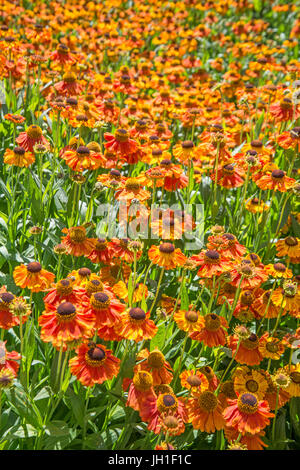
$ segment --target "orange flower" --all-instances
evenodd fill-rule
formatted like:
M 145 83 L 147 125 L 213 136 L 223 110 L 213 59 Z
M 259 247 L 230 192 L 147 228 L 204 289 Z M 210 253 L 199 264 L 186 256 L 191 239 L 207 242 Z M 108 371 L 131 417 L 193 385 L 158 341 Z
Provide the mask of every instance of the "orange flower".
M 149 319 L 150 315 L 150 312 L 145 313 L 142 309 L 137 307 L 126 310 L 123 314 L 122 312 L 120 322 L 115 326 L 115 330 L 117 334 L 126 339 L 129 339 L 138 342 L 144 340 L 150 339 L 154 337 L 158 329 L 152 320 Z
M 111 248 L 110 250 L 111 244 L 105 239 L 101 238 L 95 239 L 97 238 L 93 239 L 89 239 L 93 242 L 94 246 L 93 250 L 91 251 L 87 257 L 94 263 L 98 263 L 109 264 L 112 258 Z
M 116 191 L 115 195 L 115 199 L 123 201 L 124 199 L 129 205 L 133 199 L 137 199 L 142 203 L 149 199 L 151 196 L 150 192 L 146 191 L 147 190 L 142 189 L 141 185 L 137 179 L 138 178 L 128 178 L 124 184 L 124 188 L 122 188 Z
M 215 181 L 217 175 L 217 184 L 227 189 L 239 187 L 245 183 L 243 178 L 244 174 L 244 170 L 237 167 L 234 163 L 230 163 L 218 168 L 218 172 L 211 173 L 210 176 L 213 181 Z
M 13 301 L 17 299 L 11 292 L 2 291 L 0 294 L 0 328 L 8 330 L 13 327 L 20 324 L 20 320 L 19 316 L 15 315 L 11 308 L 15 302 Z M 26 315 L 22 315 L 22 323 L 26 322 L 28 318 L 28 314 L 24 314 Z
M 64 237 L 62 237 L 61 241 L 66 247 L 67 253 L 74 256 L 88 256 L 94 248 L 94 244 L 92 239 L 87 238 L 86 233 L 86 228 L 83 226 L 78 226 L 76 227 L 72 227 L 68 229 L 66 228 L 63 229 L 62 232 L 68 234 Z
M 84 386 L 92 387 L 96 384 L 102 384 L 105 380 L 110 380 L 118 374 L 120 366 L 120 360 L 112 355 L 112 351 L 102 345 L 93 343 L 80 345 L 76 350 L 77 355 L 69 361 L 70 370 Z
M 42 131 L 40 127 L 36 125 L 32 125 L 27 128 L 25 132 L 20 133 L 20 134 L 16 139 L 17 144 L 28 152 L 34 152 L 34 146 L 37 144 L 42 144 L 49 148 L 49 144 L 45 137 L 42 135 Z
M 227 322 L 225 318 L 212 313 L 207 313 L 202 319 L 202 325 L 197 330 L 190 334 L 190 338 L 204 343 L 207 347 L 214 347 L 226 344 L 226 328 L 228 328 Z
M 280 309 L 281 308 L 276 306 L 273 302 L 271 295 L 271 290 L 265 291 L 262 290 L 262 294 L 257 298 L 256 299 L 253 304 L 253 308 L 257 313 L 260 317 L 269 318 L 277 318 Z M 282 314 L 283 314 L 287 313 L 283 311 Z
M 67 278 L 59 281 L 53 288 L 49 289 L 49 291 L 43 300 L 45 304 L 50 304 L 54 305 L 62 303 L 63 301 L 67 301 L 73 303 L 80 303 L 86 291 L 82 288 L 75 286 L 71 278 Z
M 105 148 L 117 153 L 126 158 L 137 150 L 137 146 L 136 142 L 132 139 L 130 139 L 127 130 L 118 128 L 115 132 L 115 136 L 109 133 L 104 133 L 104 137 L 107 142 L 104 144 Z
M 162 428 L 162 421 L 167 415 L 171 415 L 177 419 L 177 424 L 182 423 L 178 430 L 177 434 L 181 434 L 184 430 L 184 423 L 187 422 L 188 417 L 186 411 L 185 406 L 183 401 L 175 396 L 172 392 L 159 394 L 156 400 L 151 399 L 146 400 L 144 404 L 144 411 L 142 417 L 143 421 L 149 422 L 148 429 L 152 431 L 156 434 L 159 434 Z
M 240 264 L 232 269 L 231 274 L 232 278 L 231 283 L 236 287 L 240 286 L 243 289 L 252 289 L 259 286 L 268 279 L 268 275 L 265 272 L 263 268 L 254 265 L 252 261 L 245 259 L 243 259 Z
M 188 414 L 188 420 L 192 425 L 194 429 L 199 429 L 203 432 L 212 433 L 218 430 L 224 429 L 225 425 L 225 421 L 222 415 L 222 407 L 218 399 L 212 391 L 206 390 L 198 395 L 187 400 L 186 405 L 187 410 Z
M 41 339 L 45 342 L 52 342 L 55 347 L 59 347 L 64 342 L 76 340 L 83 338 L 87 338 L 92 335 L 95 321 L 94 316 L 84 311 L 80 305 L 74 305 L 69 302 L 64 302 L 56 307 L 51 305 L 45 305 L 46 309 L 39 318 L 38 321 L 41 327 Z
M 10 370 L 16 377 L 19 369 L 19 365 L 17 361 L 21 359 L 21 355 L 15 351 L 8 352 L 6 349 L 6 342 L 0 341 L 1 360 L 0 363 L 0 372 L 4 369 Z
M 159 246 L 152 245 L 148 252 L 149 259 L 154 263 L 166 269 L 166 270 L 175 269 L 176 267 L 184 265 L 187 259 L 185 255 L 181 251 L 178 247 L 177 250 L 172 243 L 165 242 L 160 244 Z
M 38 292 L 43 291 L 49 288 L 54 281 L 55 275 L 43 269 L 39 262 L 30 262 L 27 266 L 23 264 L 15 268 L 13 273 L 13 277 L 16 284 L 22 288 L 27 288 L 34 292 Z
M 259 350 L 261 354 L 264 358 L 276 360 L 279 360 L 285 350 L 285 348 L 281 341 L 277 338 L 269 336 L 269 335 L 268 331 L 261 337 L 259 345 Z
M 272 278 L 278 279 L 282 278 L 287 279 L 293 277 L 293 274 L 291 270 L 286 267 L 283 263 L 275 263 L 274 265 L 270 264 L 265 266 L 264 268 L 265 272 L 269 274 Z
M 178 328 L 186 332 L 191 333 L 195 331 L 195 330 L 199 330 L 203 324 L 203 318 L 200 314 L 199 312 L 192 310 L 180 310 L 174 313 L 174 320 L 177 324 Z
M 127 239 L 112 239 L 110 243 L 110 250 L 112 255 L 112 259 L 117 258 L 121 260 L 125 261 L 128 263 L 133 263 L 134 259 L 134 253 L 133 251 L 129 249 L 129 246 L 130 240 L 126 238 Z M 143 252 L 139 251 L 137 252 L 136 253 L 136 257 L 137 261 L 141 256 Z
M 227 423 L 227 426 L 232 427 L 244 435 L 247 432 L 254 435 L 258 433 L 267 426 L 270 422 L 269 418 L 275 417 L 273 413 L 270 413 L 270 409 L 267 401 L 259 401 L 255 395 L 251 393 L 243 393 L 235 400 L 229 400 L 230 406 L 224 410 L 223 415 Z
M 281 192 L 285 192 L 289 189 L 295 184 L 296 180 L 292 178 L 288 177 L 284 171 L 279 169 L 275 169 L 270 173 L 262 174 L 262 176 L 259 175 L 255 180 L 256 183 L 259 188 L 265 190 L 277 190 Z

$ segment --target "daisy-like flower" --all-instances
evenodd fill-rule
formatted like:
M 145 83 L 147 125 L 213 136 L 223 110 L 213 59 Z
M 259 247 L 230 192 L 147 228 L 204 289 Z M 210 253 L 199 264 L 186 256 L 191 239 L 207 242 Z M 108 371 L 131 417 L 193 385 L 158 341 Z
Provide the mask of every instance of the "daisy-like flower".
M 93 239 L 89 239 L 94 243 L 94 247 L 87 257 L 94 263 L 100 264 L 101 263 L 105 264 L 109 264 L 112 258 L 112 254 L 110 248 L 110 242 L 107 240 L 103 238 L 97 238 Z
M 153 385 L 155 386 L 163 384 L 168 384 L 172 381 L 173 377 L 172 369 L 170 365 L 166 360 L 162 352 L 157 348 L 156 348 L 150 352 L 146 349 L 143 349 L 137 356 L 137 361 L 142 361 L 135 367 L 135 371 L 138 368 L 150 372 L 153 378 Z
M 188 177 L 184 173 L 180 165 L 175 165 L 171 160 L 167 159 L 163 159 L 160 163 L 160 167 L 164 170 L 165 177 L 164 178 L 164 189 L 169 192 L 173 192 L 179 189 L 185 188 L 188 184 Z
M 33 292 L 37 292 L 44 291 L 49 288 L 54 281 L 55 275 L 52 273 L 42 268 L 41 264 L 38 262 L 31 262 L 27 265 L 23 264 L 15 268 L 13 273 L 13 277 L 16 285 L 22 288 L 28 288 Z
M 46 309 L 39 318 L 38 321 L 41 328 L 41 339 L 45 342 L 52 342 L 55 347 L 59 347 L 63 342 L 77 340 L 83 338 L 88 338 L 92 335 L 94 327 L 95 319 L 93 315 L 89 313 L 86 313 L 80 305 L 74 305 L 69 302 L 64 302 L 57 306 L 58 307 L 46 304 Z
M 240 286 L 243 290 L 246 289 L 252 289 L 259 286 L 268 279 L 268 275 L 265 273 L 264 269 L 258 266 L 255 266 L 253 262 L 249 260 L 244 259 L 236 266 L 232 268 L 231 274 L 232 278 L 231 283 L 236 287 Z
M 183 433 L 185 429 L 185 426 L 183 420 L 179 414 L 177 413 L 173 414 L 172 412 L 166 412 L 168 413 L 163 413 L 159 416 L 158 423 L 158 427 L 162 429 L 161 430 L 162 432 L 171 436 L 175 436 L 179 435 Z
M 283 354 L 285 350 L 285 348 L 282 342 L 277 338 L 271 336 L 270 337 L 268 332 L 267 332 L 261 337 L 259 345 L 259 350 L 261 354 L 264 358 L 276 360 L 279 360 L 280 358 Z
M 282 278 L 287 279 L 293 277 L 293 274 L 291 270 L 286 267 L 283 263 L 276 263 L 272 264 L 269 264 L 264 267 L 265 272 L 269 274 L 272 278 L 278 279 Z
M 143 298 L 147 298 L 148 296 L 148 290 L 147 286 L 141 283 L 137 283 L 136 282 L 134 291 L 132 295 L 132 303 L 134 304 L 141 301 Z M 128 285 L 122 281 L 118 281 L 113 287 L 112 289 L 116 296 L 128 303 L 129 298 L 128 297 Z
M 220 402 L 216 396 L 212 391 L 206 390 L 187 400 L 186 405 L 188 416 L 188 422 L 192 423 L 193 429 L 199 429 L 203 432 L 212 433 L 218 430 L 224 429 L 225 425 L 225 421 L 222 415 L 223 410 Z
M 126 239 L 119 239 L 113 238 L 110 242 L 110 248 L 111 254 L 113 259 L 117 258 L 128 263 L 133 263 L 134 259 L 134 253 L 130 248 L 130 239 L 124 238 Z M 142 253 L 142 251 L 136 251 L 136 260 L 137 260 L 141 257 Z
M 220 236 L 227 241 L 226 246 L 225 244 L 224 249 L 220 250 L 222 251 L 222 255 L 228 258 L 239 259 L 244 256 L 247 250 L 244 246 L 239 243 L 237 239 L 233 234 L 229 233 L 225 233 Z M 208 242 L 207 247 L 210 248 L 209 244 Z
M 197 266 L 199 266 L 198 275 L 200 277 L 211 278 L 214 276 L 219 276 L 225 272 L 231 270 L 233 266 L 229 259 L 221 255 L 223 254 L 215 250 L 207 250 L 202 252 L 198 255 L 192 255 L 191 260 L 196 262 Z
M 20 147 L 16 147 L 13 149 L 6 149 L 3 157 L 4 161 L 4 163 L 13 166 L 17 166 L 22 168 L 24 167 L 28 167 L 33 163 L 35 162 L 35 158 L 34 154 L 25 150 L 24 148 Z
M 175 312 L 173 317 L 179 329 L 180 329 L 186 332 L 191 333 L 199 329 L 203 324 L 202 316 L 201 316 L 200 312 L 193 310 L 180 310 L 176 312 Z
M 8 330 L 13 327 L 20 324 L 20 317 L 18 313 L 14 311 L 15 301 L 22 302 L 23 306 L 22 319 L 22 324 L 26 321 L 30 312 L 29 308 L 24 300 L 15 296 L 11 293 L 5 291 L 0 293 L 0 328 Z
M 300 145 L 300 127 L 295 127 L 289 131 L 284 132 L 277 137 L 277 142 L 279 146 L 285 149 L 296 148 Z
M 283 284 L 282 288 L 280 287 L 275 290 L 272 295 L 272 299 L 275 305 L 281 309 L 283 309 L 283 315 L 287 310 L 290 315 L 294 316 L 299 319 L 300 313 L 300 293 L 298 289 L 297 283 L 293 282 L 290 280 L 286 280 Z
M 181 251 L 180 249 L 175 247 L 172 243 L 164 242 L 158 246 L 152 245 L 148 252 L 148 257 L 153 263 L 158 265 L 166 269 L 166 270 L 175 269 L 176 267 L 184 265 L 187 259 L 185 255 Z
M 53 305 L 62 303 L 63 301 L 67 301 L 73 303 L 80 303 L 85 293 L 84 289 L 74 285 L 74 281 L 70 278 L 66 278 L 61 280 L 55 284 L 55 286 L 50 289 L 46 295 L 43 300 L 45 304 L 51 304 Z
M 204 343 L 207 347 L 215 347 L 226 344 L 226 336 L 227 332 L 228 324 L 225 318 L 221 316 L 217 315 L 213 313 L 207 313 L 202 319 L 202 325 L 196 330 L 190 334 L 190 338 Z
M 108 133 L 103 134 L 106 141 L 104 145 L 106 149 L 114 152 L 119 153 L 126 158 L 137 150 L 137 144 L 134 140 L 130 138 L 127 130 L 120 128 L 115 131 L 115 135 Z
M 237 368 L 234 373 L 234 389 L 237 394 L 249 393 L 253 393 L 260 399 L 264 399 L 265 395 L 268 388 L 268 383 L 263 374 L 256 370 L 243 366 Z
M 291 263 L 296 264 L 300 263 L 300 239 L 296 237 L 293 237 L 289 236 L 284 239 L 281 239 L 276 242 L 276 247 L 277 255 L 278 257 L 282 257 L 286 256 L 290 258 Z
M 25 132 L 20 133 L 20 134 L 16 139 L 17 144 L 21 147 L 27 152 L 29 152 L 33 153 L 34 151 L 34 146 L 37 144 L 42 144 L 49 148 L 49 144 L 45 137 L 43 136 L 42 131 L 40 127 L 36 125 L 32 125 L 27 128 Z
M 263 358 L 259 350 L 260 341 L 256 334 L 252 333 L 246 338 L 241 340 L 239 346 L 238 345 L 239 339 L 237 335 L 228 336 L 227 341 L 228 347 L 232 350 L 232 354 L 235 358 L 236 361 L 242 364 L 246 364 L 251 366 L 255 365 L 259 365 Z
M 57 82 L 54 86 L 55 90 L 61 95 L 65 95 L 70 97 L 79 95 L 82 90 L 82 86 L 77 81 L 75 73 L 70 70 L 69 70 L 63 74 L 63 77 L 61 81 Z
M 151 196 L 150 192 L 143 189 L 139 181 L 135 178 L 128 178 L 124 184 L 123 188 L 117 190 L 115 194 L 115 200 L 125 201 L 129 205 L 133 200 L 137 199 L 142 203 L 149 199 Z
M 102 384 L 105 380 L 110 380 L 118 374 L 120 366 L 120 359 L 119 359 L 112 355 L 112 351 L 100 344 L 90 343 L 80 345 L 76 350 L 76 356 L 69 361 L 70 370 L 72 374 L 76 376 L 79 381 L 85 386 L 91 387 L 96 384 Z
M 209 384 L 209 389 L 210 391 L 214 391 L 217 389 L 218 385 L 219 382 L 217 377 L 213 370 L 210 366 L 206 365 L 199 368 L 198 370 L 205 375 L 208 380 Z
M 67 235 L 60 240 L 65 246 L 68 254 L 75 256 L 88 256 L 94 248 L 94 244 L 92 240 L 87 237 L 86 232 L 86 228 L 83 226 L 76 226 L 78 227 L 65 228 L 61 231 Z
M 146 400 L 144 404 L 144 410 L 142 419 L 148 423 L 148 429 L 152 431 L 156 434 L 160 433 L 162 427 L 162 423 L 161 418 L 165 418 L 167 415 L 171 415 L 178 419 L 178 422 L 181 422 L 180 433 L 184 432 L 184 427 L 183 423 L 187 422 L 188 417 L 186 411 L 184 403 L 181 399 L 177 398 L 174 393 L 170 392 L 159 394 L 155 401 L 151 400 Z
M 76 150 L 68 150 L 63 153 L 61 157 L 72 170 L 77 172 L 81 172 L 85 170 L 95 170 L 104 164 L 105 160 L 100 153 L 91 150 L 87 147 L 83 146 L 79 146 Z
M 117 334 L 123 338 L 133 340 L 136 342 L 153 338 L 155 335 L 158 329 L 152 320 L 150 320 L 150 313 L 145 311 L 140 308 L 136 307 L 127 310 L 121 314 L 120 322 L 115 326 L 115 330 Z
M 209 383 L 207 377 L 202 373 L 198 370 L 194 369 L 189 369 L 182 372 L 179 377 L 181 382 L 182 387 L 188 389 L 186 390 L 191 390 L 192 393 L 196 395 L 203 392 L 203 391 L 208 390 L 209 386 Z
M 247 432 L 251 434 L 257 434 L 267 426 L 270 424 L 270 418 L 274 417 L 274 413 L 270 413 L 270 409 L 267 401 L 259 400 L 255 394 L 251 393 L 243 393 L 235 400 L 229 400 L 230 405 L 224 410 L 223 415 L 226 421 L 228 427 L 232 427 L 244 435 Z
M 227 440 L 231 443 L 229 446 L 229 450 L 259 450 L 263 450 L 264 447 L 268 447 L 266 443 L 260 438 L 266 434 L 263 430 L 256 434 L 246 433 L 242 436 L 239 443 L 235 443 L 239 436 L 239 431 L 231 427 L 226 426 L 224 429 L 224 434 Z M 239 445 L 243 447 L 240 449 L 238 447 Z

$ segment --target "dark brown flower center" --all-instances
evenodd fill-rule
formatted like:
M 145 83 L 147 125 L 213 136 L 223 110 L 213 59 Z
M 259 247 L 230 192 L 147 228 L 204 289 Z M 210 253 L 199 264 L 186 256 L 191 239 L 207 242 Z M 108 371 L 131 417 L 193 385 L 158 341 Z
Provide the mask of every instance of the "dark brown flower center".
M 105 352 L 102 348 L 98 347 L 94 347 L 94 348 L 89 349 L 87 353 L 89 357 L 92 361 L 102 361 L 105 357 Z
M 162 243 L 159 247 L 159 251 L 163 252 L 161 253 L 169 254 L 173 253 L 175 249 L 175 246 L 173 244 L 169 243 Z
M 272 178 L 278 179 L 282 179 L 285 175 L 284 171 L 279 169 L 277 170 L 273 170 L 271 176 L 272 174 Z
M 283 272 L 282 273 L 286 271 L 286 266 L 284 264 L 280 263 L 275 263 L 274 265 L 274 269 L 279 272 Z
M 257 400 L 255 396 L 249 393 L 246 393 L 241 396 L 241 401 L 244 405 L 248 405 L 252 407 L 256 406 L 257 402 Z
M 25 153 L 25 149 L 21 147 L 17 146 L 19 147 L 15 147 L 14 150 L 13 149 L 15 155 L 24 155 Z
M 146 317 L 145 311 L 140 308 L 136 307 L 137 308 L 132 308 L 129 310 L 129 314 L 132 319 L 135 320 L 144 320 Z
M 175 398 L 171 395 L 167 395 L 169 394 L 165 395 L 164 395 L 163 399 L 163 403 L 166 407 L 170 407 L 174 405 L 175 403 Z
M 78 274 L 83 277 L 86 277 L 91 275 L 91 270 L 88 268 L 82 267 L 84 268 L 80 268 L 78 271 Z
M 192 375 L 187 378 L 187 380 L 188 384 L 192 387 L 197 387 L 201 385 L 201 380 L 198 376 L 194 375 Z
M 64 302 L 58 306 L 57 309 L 57 313 L 59 316 L 60 317 L 65 317 L 72 316 L 76 313 L 76 309 L 74 305 L 72 303 L 68 302 Z

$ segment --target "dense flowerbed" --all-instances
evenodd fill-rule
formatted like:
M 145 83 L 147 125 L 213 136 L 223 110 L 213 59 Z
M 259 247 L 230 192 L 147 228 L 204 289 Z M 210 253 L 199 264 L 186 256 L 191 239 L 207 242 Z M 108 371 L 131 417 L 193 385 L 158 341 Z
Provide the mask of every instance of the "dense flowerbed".
M 226 450 L 300 449 L 300 369 L 299 360 L 300 274 L 299 181 L 300 121 L 299 2 L 253 0 L 179 1 L 68 0 L 37 2 L 1 1 L 0 50 L 1 104 L 0 117 L 0 449 L 11 449 L 207 449 Z

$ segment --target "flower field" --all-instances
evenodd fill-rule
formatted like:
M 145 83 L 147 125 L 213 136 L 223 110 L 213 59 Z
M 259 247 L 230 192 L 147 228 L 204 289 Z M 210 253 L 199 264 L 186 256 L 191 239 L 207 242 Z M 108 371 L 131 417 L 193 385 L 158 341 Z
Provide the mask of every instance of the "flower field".
M 256 0 L 176 1 L 77 0 L 1 1 L 0 42 L 0 450 L 300 450 L 300 216 L 299 212 L 300 98 L 300 2 Z

